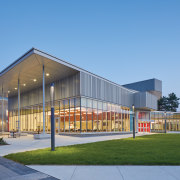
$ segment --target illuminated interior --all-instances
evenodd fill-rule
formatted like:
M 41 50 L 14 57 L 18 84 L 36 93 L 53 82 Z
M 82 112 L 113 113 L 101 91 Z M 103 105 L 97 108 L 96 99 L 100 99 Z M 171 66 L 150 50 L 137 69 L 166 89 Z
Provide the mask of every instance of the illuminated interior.
M 54 102 L 55 106 L 55 125 L 56 133 L 65 132 L 111 132 L 126 131 L 130 131 L 130 109 L 126 107 L 119 106 L 117 105 L 99 101 L 85 98 L 81 98 L 81 103 L 79 98 L 72 98 L 70 99 L 60 100 Z M 22 108 L 20 112 L 21 116 L 20 117 L 21 131 L 26 132 L 33 132 L 37 131 L 42 132 L 43 130 L 43 109 L 42 104 L 34 106 Z M 10 126 L 9 127 L 10 131 L 16 131 L 18 127 L 17 125 L 18 121 L 18 110 L 17 109 L 9 111 L 9 122 Z M 46 117 L 45 129 L 47 133 L 51 131 L 50 117 L 51 119 L 50 103 L 46 103 L 45 115 Z

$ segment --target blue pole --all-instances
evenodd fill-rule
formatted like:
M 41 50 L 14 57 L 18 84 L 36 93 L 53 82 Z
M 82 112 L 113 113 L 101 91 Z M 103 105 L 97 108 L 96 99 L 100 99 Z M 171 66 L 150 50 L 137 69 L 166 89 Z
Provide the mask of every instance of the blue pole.
M 133 113 L 133 138 L 135 138 L 135 118 Z
M 54 107 L 51 107 L 51 151 L 54 151 L 55 149 L 55 129 L 54 116 Z
M 135 140 L 135 110 L 134 112 L 135 108 L 134 103 L 132 106 L 133 120 L 133 137 Z
M 51 107 L 51 151 L 54 151 L 55 149 L 55 128 L 54 113 L 54 83 L 51 83 L 50 92 Z

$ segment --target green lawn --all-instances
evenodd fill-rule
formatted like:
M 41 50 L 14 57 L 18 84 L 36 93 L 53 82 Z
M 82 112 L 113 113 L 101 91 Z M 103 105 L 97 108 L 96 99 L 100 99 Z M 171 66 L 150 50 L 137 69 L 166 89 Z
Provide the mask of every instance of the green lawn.
M 180 134 L 157 134 L 155 135 L 151 135 L 138 137 L 137 136 L 135 140 L 131 138 L 116 140 L 112 140 L 108 141 L 69 146 L 56 148 L 56 151 L 52 152 L 51 153 L 50 148 L 48 148 L 41 150 L 29 151 L 21 153 L 11 154 L 4 157 L 20 162 L 27 165 L 34 164 L 38 164 L 45 165 L 49 164 L 68 165 L 180 165 Z

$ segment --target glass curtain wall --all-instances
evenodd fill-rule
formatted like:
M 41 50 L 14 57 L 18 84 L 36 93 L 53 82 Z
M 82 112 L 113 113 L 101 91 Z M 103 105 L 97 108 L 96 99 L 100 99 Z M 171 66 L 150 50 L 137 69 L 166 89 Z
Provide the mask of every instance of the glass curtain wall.
M 122 106 L 100 101 L 90 99 L 86 98 L 72 98 L 68 99 L 60 100 L 54 102 L 55 114 L 55 129 L 56 133 L 62 133 L 69 132 L 67 133 L 76 132 L 113 132 L 126 131 L 130 131 L 130 109 Z M 22 107 L 20 113 L 21 113 L 20 120 L 21 127 L 21 131 L 28 132 L 43 132 L 43 108 L 42 104 L 38 105 L 27 107 Z M 14 110 L 10 110 L 9 115 L 10 131 L 17 131 L 18 126 L 18 109 Z M 50 134 L 51 128 L 51 108 L 50 103 L 46 103 L 45 108 L 45 115 L 46 119 L 45 126 L 45 131 Z
M 155 112 L 151 112 L 151 131 L 158 132 L 164 132 L 165 130 L 165 119 L 166 121 L 166 125 L 167 131 L 180 131 L 180 113 L 166 112 L 168 113 L 162 112 L 158 112 L 159 111 Z
M 55 114 L 55 129 L 56 133 L 63 132 L 80 132 L 80 98 L 71 98 L 73 99 L 69 99 L 57 101 L 54 102 Z M 33 106 L 27 107 L 25 107 L 21 108 L 20 113 L 21 114 L 20 119 L 20 123 L 21 131 L 26 132 L 42 132 L 43 130 L 43 108 L 42 104 Z M 17 109 L 15 110 L 10 110 L 9 113 L 9 130 L 12 131 L 17 131 L 18 129 L 18 111 Z M 45 108 L 45 120 L 46 118 L 45 127 L 45 131 L 50 134 L 51 128 L 51 108 L 50 103 L 46 103 Z
M 8 131 L 9 127 L 8 120 L 8 110 L 7 112 L 8 107 L 8 103 L 7 98 L 5 98 L 2 100 L 1 96 L 0 99 L 0 132 L 2 132 L 2 127 L 3 129 L 3 131 Z M 2 109 L 3 111 L 3 118 L 2 117 Z M 2 118 L 3 120 L 3 121 L 2 123 Z
M 82 128 L 82 132 L 113 132 L 126 131 L 130 131 L 130 113 L 131 113 L 129 108 L 105 102 L 90 99 L 86 98 L 81 98 L 81 108 Z

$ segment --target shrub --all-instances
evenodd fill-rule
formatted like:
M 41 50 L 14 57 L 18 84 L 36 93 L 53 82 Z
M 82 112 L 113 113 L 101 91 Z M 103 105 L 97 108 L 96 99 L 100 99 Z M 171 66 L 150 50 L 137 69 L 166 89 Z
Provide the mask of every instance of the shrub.
M 6 141 L 2 138 L 0 138 L 0 145 L 7 145 Z

